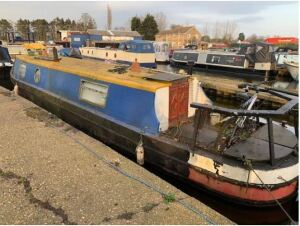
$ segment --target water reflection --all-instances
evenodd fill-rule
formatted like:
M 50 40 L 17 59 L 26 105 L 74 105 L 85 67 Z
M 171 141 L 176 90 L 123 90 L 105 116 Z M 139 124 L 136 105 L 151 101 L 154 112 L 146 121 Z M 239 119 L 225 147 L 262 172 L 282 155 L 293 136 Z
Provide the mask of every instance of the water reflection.
M 201 77 L 205 77 L 209 76 L 211 77 L 229 79 L 233 79 L 236 81 L 240 81 L 241 83 L 245 82 L 250 83 L 254 83 L 258 84 L 263 82 L 264 80 L 264 76 L 262 75 L 246 74 L 239 74 L 227 72 L 217 73 L 212 73 L 198 70 L 194 70 L 193 75 L 198 77 L 201 81 Z M 277 76 L 272 78 L 273 81 L 267 83 L 272 87 L 275 88 L 288 90 L 294 92 L 298 92 L 298 82 L 294 80 L 289 76 Z M 182 68 L 172 67 L 169 65 L 162 64 L 158 64 L 158 69 L 164 71 L 170 72 L 177 73 L 181 70 L 187 71 L 186 68 Z

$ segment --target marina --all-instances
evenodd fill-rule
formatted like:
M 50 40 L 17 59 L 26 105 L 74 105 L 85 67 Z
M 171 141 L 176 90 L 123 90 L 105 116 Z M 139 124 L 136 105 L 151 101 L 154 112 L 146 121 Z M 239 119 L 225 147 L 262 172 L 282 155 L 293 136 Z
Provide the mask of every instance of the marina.
M 299 168 L 299 64 L 298 60 L 299 42 L 292 25 L 285 30 L 276 28 L 280 35 L 269 35 L 273 29 L 262 22 L 251 28 L 238 19 L 211 22 L 197 21 L 202 15 L 198 12 L 192 23 L 182 24 L 182 18 L 187 18 L 185 14 L 173 14 L 172 23 L 166 19 L 171 15 L 161 12 L 153 13 L 153 5 L 145 15 L 128 16 L 124 4 L 119 10 L 119 16 L 129 21 L 125 26 L 112 26 L 112 9 L 110 3 L 98 2 L 106 12 L 106 25 L 99 25 L 99 18 L 83 12 L 78 20 L 55 17 L 51 20 L 43 19 L 20 19 L 16 21 L 0 18 L 0 118 L 2 122 L 0 126 L 0 186 L 4 188 L 0 196 L 0 224 L 213 224 L 298 224 Z M 195 5 L 205 7 L 211 3 L 187 2 L 179 7 L 193 12 Z M 74 1 L 74 10 L 81 10 L 96 3 L 83 4 Z M 256 7 L 258 13 L 257 4 L 235 2 L 236 6 Z M 127 2 L 135 9 L 146 7 L 137 2 Z M 211 2 L 218 9 L 226 9 L 224 5 Z M 176 12 L 177 7 L 171 1 L 168 6 Z M 249 34 L 250 29 L 265 35 Z M 113 8 L 123 3 L 115 2 Z M 220 13 L 220 19 L 228 14 Z M 65 4 L 59 1 L 56 6 Z M 231 7 L 228 12 L 237 10 Z M 244 15 L 236 12 L 237 17 Z M 163 2 L 156 3 L 163 6 Z

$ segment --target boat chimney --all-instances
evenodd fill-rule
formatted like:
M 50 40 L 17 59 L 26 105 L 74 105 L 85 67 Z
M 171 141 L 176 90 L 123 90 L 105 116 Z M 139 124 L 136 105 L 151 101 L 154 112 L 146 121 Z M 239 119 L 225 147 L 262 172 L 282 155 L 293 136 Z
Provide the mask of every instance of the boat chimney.
M 137 62 L 137 59 L 134 60 L 136 61 L 132 63 L 131 67 L 131 71 L 134 72 L 140 72 L 141 70 L 140 64 Z
M 59 61 L 57 50 L 54 46 L 53 48 L 53 60 L 55 61 Z

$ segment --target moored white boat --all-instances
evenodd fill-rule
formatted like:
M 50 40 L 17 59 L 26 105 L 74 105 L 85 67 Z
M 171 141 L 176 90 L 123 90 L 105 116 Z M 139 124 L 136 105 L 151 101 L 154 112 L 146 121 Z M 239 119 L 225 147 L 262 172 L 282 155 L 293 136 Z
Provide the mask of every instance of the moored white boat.
M 156 68 L 155 58 L 155 54 L 154 50 L 153 43 L 149 41 L 137 40 L 128 41 L 117 43 L 117 48 L 107 47 L 108 48 L 90 47 L 80 47 L 79 49 L 82 55 L 87 58 L 91 58 L 98 59 L 104 61 L 113 61 L 118 63 L 131 65 L 133 62 L 137 62 L 143 67 Z
M 289 62 L 288 61 L 284 62 L 284 63 L 293 79 L 296 81 L 298 81 L 299 71 L 299 63 L 297 62 L 298 63 L 294 62 Z
M 155 61 L 157 62 L 166 63 L 164 62 L 169 62 L 169 46 L 168 42 L 155 42 L 153 43 L 155 54 Z

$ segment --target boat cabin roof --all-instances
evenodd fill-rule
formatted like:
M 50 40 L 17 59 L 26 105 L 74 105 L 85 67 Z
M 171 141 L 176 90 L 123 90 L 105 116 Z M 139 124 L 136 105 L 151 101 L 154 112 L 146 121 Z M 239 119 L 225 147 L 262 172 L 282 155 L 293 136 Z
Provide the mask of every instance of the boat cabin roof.
M 81 76 L 81 77 L 120 85 L 143 90 L 154 92 L 158 89 L 170 86 L 171 82 L 164 80 L 155 79 L 149 80 L 149 77 L 153 76 L 155 77 L 163 72 L 142 68 L 140 72 L 133 72 L 129 69 L 124 73 L 120 74 L 117 72 L 110 72 L 109 70 L 115 69 L 116 67 L 120 67 L 120 64 L 107 63 L 95 60 L 87 59 L 79 59 L 67 57 L 62 57 L 60 61 L 56 62 L 47 60 L 37 59 L 32 56 L 24 55 L 18 55 L 16 58 L 24 62 L 51 69 L 73 74 Z M 162 74 L 168 74 L 167 72 Z
M 149 41 L 139 40 L 129 40 L 131 41 L 121 42 L 118 49 L 123 50 L 125 50 L 129 52 L 144 53 L 154 53 L 154 51 L 153 42 Z

